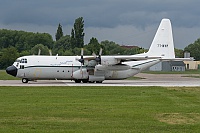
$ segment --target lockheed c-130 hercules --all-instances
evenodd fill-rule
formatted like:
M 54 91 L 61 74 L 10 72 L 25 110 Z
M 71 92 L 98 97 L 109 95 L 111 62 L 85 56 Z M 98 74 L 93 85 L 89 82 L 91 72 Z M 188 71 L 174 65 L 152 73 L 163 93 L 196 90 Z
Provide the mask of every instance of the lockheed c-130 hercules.
M 6 70 L 7 73 L 13 76 L 21 78 L 23 83 L 28 83 L 28 81 L 47 79 L 54 79 L 73 80 L 77 83 L 83 82 L 84 83 L 90 82 L 91 83 L 101 83 L 105 80 L 110 80 L 110 79 L 114 80 L 125 79 L 131 77 L 148 68 L 160 62 L 165 60 L 169 61 L 178 60 L 178 61 L 183 60 L 192 60 L 189 58 L 175 58 L 173 37 L 171 23 L 169 19 L 162 19 L 148 52 L 140 54 L 132 55 L 103 56 L 102 55 L 102 49 L 100 50 L 99 55 L 87 56 L 83 56 L 83 48 L 81 51 L 81 56 L 47 56 L 33 55 L 20 57 L 14 62 L 12 66 L 9 66 Z

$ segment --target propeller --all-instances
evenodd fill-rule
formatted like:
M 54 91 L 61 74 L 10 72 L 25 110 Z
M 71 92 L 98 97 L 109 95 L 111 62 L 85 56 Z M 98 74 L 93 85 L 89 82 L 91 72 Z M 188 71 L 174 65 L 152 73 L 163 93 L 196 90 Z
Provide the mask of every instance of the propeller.
M 81 65 L 85 65 L 84 64 L 83 52 L 83 48 L 81 48 L 81 58 L 77 60 L 81 63 Z
M 81 63 L 81 66 L 80 70 L 82 74 L 82 78 L 83 76 L 82 65 L 84 65 L 84 60 L 83 56 L 84 52 L 82 47 L 81 50 L 81 58 L 77 60 Z
M 95 61 L 99 64 L 101 64 L 101 59 L 102 51 L 103 49 L 101 47 L 99 53 L 98 58 L 96 55 L 95 58 L 96 56 Z

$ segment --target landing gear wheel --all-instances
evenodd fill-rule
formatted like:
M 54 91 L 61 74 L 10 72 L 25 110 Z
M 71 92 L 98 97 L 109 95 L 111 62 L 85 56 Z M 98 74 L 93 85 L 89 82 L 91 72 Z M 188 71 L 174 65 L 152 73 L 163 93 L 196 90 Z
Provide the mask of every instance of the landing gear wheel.
M 96 83 L 102 83 L 104 81 L 96 81 Z
M 87 83 L 88 81 L 88 79 L 82 79 L 83 84 L 84 83 Z
M 81 80 L 79 79 L 75 79 L 75 83 L 81 83 Z
M 28 83 L 29 80 L 27 78 L 23 78 L 22 81 L 22 83 Z

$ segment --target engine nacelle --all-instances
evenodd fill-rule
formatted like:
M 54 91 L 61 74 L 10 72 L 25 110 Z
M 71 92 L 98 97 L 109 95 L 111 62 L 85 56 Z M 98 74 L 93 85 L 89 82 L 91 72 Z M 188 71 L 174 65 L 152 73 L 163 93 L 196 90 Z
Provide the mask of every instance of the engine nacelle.
M 103 56 L 105 57 L 101 57 L 101 65 L 114 65 L 120 63 L 120 61 L 111 56 Z
M 73 73 L 72 77 L 76 79 L 88 79 L 89 74 L 88 73 L 86 69 L 81 69 L 83 70 L 78 70 L 74 72 Z

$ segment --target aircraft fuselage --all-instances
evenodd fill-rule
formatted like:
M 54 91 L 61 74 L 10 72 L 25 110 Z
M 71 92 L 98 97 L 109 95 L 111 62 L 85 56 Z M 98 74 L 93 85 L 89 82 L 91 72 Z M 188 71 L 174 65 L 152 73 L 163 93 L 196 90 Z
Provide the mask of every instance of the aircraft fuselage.
M 136 61 L 124 62 L 123 64 L 111 65 L 106 65 L 105 69 L 104 68 L 105 65 L 100 65 L 90 66 L 91 62 L 87 62 L 87 59 L 82 67 L 81 64 L 77 59 L 81 58 L 79 57 L 81 56 L 24 56 L 17 59 L 12 66 L 8 67 L 6 71 L 10 74 L 17 77 L 22 78 L 22 82 L 26 82 L 30 80 L 47 79 L 57 79 L 70 80 L 74 80 L 78 82 L 82 81 L 83 82 L 91 81 L 93 82 L 97 81 L 98 82 L 102 82 L 103 80 L 112 79 L 125 79 L 129 77 L 131 77 L 136 74 L 153 64 L 155 64 L 159 62 L 159 60 L 155 59 L 150 60 L 146 60 L 146 64 L 144 61 Z M 109 56 L 107 57 L 105 56 L 101 58 L 109 58 Z

